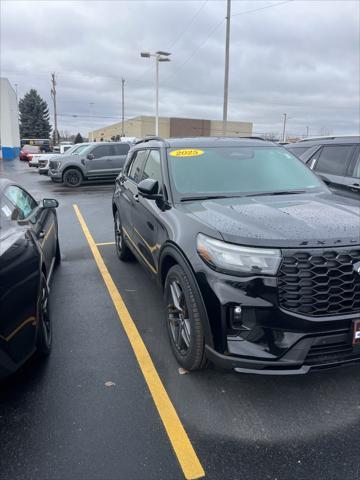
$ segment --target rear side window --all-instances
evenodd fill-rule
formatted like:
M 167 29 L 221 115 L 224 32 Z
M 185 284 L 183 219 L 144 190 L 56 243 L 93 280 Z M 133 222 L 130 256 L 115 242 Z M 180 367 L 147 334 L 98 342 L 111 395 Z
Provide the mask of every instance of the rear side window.
M 94 155 L 94 158 L 100 158 L 109 156 L 113 155 L 111 151 L 111 146 L 109 145 L 102 145 L 95 148 L 94 149 L 91 153 Z
M 128 177 L 135 181 L 137 183 L 139 183 L 141 179 L 141 175 L 143 166 L 148 153 L 148 151 L 146 150 L 140 150 L 136 152 L 135 153 L 132 162 L 128 171 Z
M 345 176 L 345 175 L 350 158 L 350 156 L 353 150 L 353 146 L 349 145 L 337 145 L 333 146 L 324 146 L 320 152 L 320 154 L 317 154 L 318 158 L 314 170 L 323 173 L 340 176 Z
M 114 151 L 113 155 L 127 155 L 128 152 L 130 147 L 128 144 L 114 144 L 113 146 L 112 144 L 113 153 Z

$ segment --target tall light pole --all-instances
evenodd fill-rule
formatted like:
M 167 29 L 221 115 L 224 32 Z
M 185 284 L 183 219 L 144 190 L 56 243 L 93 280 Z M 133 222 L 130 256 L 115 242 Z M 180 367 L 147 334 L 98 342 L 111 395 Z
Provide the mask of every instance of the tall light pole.
M 171 53 L 162 51 L 158 51 L 154 53 L 145 52 L 141 52 L 141 57 L 146 58 L 154 57 L 156 64 L 156 93 L 155 98 L 156 96 L 155 103 L 155 135 L 158 136 L 159 134 L 159 62 L 169 62 L 171 58 L 167 58 L 171 55 Z
M 228 91 L 229 69 L 229 59 L 230 37 L 230 26 L 231 4 L 231 0 L 227 0 L 227 5 L 226 28 L 226 34 L 225 57 L 225 64 L 224 87 L 223 111 L 223 135 L 226 136 L 227 126 L 228 101 Z
M 92 117 L 92 108 L 94 104 L 94 102 L 89 102 L 90 114 Z M 91 132 L 91 138 L 89 139 L 92 143 L 93 142 L 94 134 L 92 129 Z
M 124 103 L 124 94 L 125 80 L 126 79 L 122 78 L 122 137 L 126 136 L 125 135 L 124 122 L 124 114 L 125 110 Z
M 58 135 L 57 118 L 57 113 L 56 94 L 56 85 L 55 72 L 54 72 L 52 73 L 51 74 L 51 81 L 52 85 L 51 94 L 53 100 L 54 116 L 54 141 L 55 145 L 57 145 L 59 141 Z
M 286 125 L 287 117 L 287 113 L 283 113 L 282 115 L 284 116 L 283 125 L 283 131 L 282 138 L 282 142 L 286 142 Z

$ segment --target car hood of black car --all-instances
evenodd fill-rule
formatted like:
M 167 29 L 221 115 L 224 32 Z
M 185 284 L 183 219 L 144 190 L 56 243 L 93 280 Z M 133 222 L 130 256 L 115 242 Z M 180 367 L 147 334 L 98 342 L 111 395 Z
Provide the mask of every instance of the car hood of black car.
M 182 204 L 180 208 L 197 220 L 220 233 L 224 240 L 230 242 L 238 244 L 260 246 L 286 247 L 293 248 L 300 247 L 307 248 L 312 247 L 360 245 L 360 202 L 326 192 L 317 194 L 294 194 L 278 196 L 260 196 L 218 199 L 200 200 Z

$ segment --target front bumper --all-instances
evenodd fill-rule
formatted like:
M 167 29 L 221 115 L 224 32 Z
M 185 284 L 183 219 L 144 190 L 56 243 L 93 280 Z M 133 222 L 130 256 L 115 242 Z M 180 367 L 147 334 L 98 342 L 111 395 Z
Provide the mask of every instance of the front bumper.
M 360 345 L 353 345 L 354 333 L 354 322 L 360 319 L 360 311 L 344 315 L 313 316 L 295 313 L 284 309 L 279 305 L 277 277 L 237 277 L 216 272 L 200 262 L 193 264 L 196 276 L 208 315 L 210 335 L 206 337 L 206 353 L 209 360 L 220 367 L 248 373 L 281 375 L 304 374 L 312 370 L 329 368 L 356 363 L 360 365 Z M 235 306 L 241 306 L 241 319 L 237 323 L 232 316 Z
M 49 168 L 47 173 L 51 178 L 53 181 L 57 182 L 61 182 L 62 180 L 62 173 L 60 171 L 56 170 L 56 171 Z
M 294 375 L 305 374 L 312 370 L 319 370 L 333 368 L 347 365 L 360 364 L 360 346 L 352 346 L 347 332 L 330 334 L 314 337 L 305 337 L 300 341 L 285 354 L 277 360 L 271 360 L 267 361 L 258 359 L 252 359 L 228 354 L 221 354 L 206 344 L 206 354 L 208 359 L 216 365 L 225 369 L 232 369 L 241 373 L 247 373 L 267 375 Z

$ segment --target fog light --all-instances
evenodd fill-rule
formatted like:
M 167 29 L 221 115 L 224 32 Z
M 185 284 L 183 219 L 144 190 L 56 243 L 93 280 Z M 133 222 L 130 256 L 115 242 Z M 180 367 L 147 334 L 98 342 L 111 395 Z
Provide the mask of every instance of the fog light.
M 235 306 L 233 309 L 232 322 L 234 326 L 240 326 L 242 323 L 242 307 L 240 306 Z

